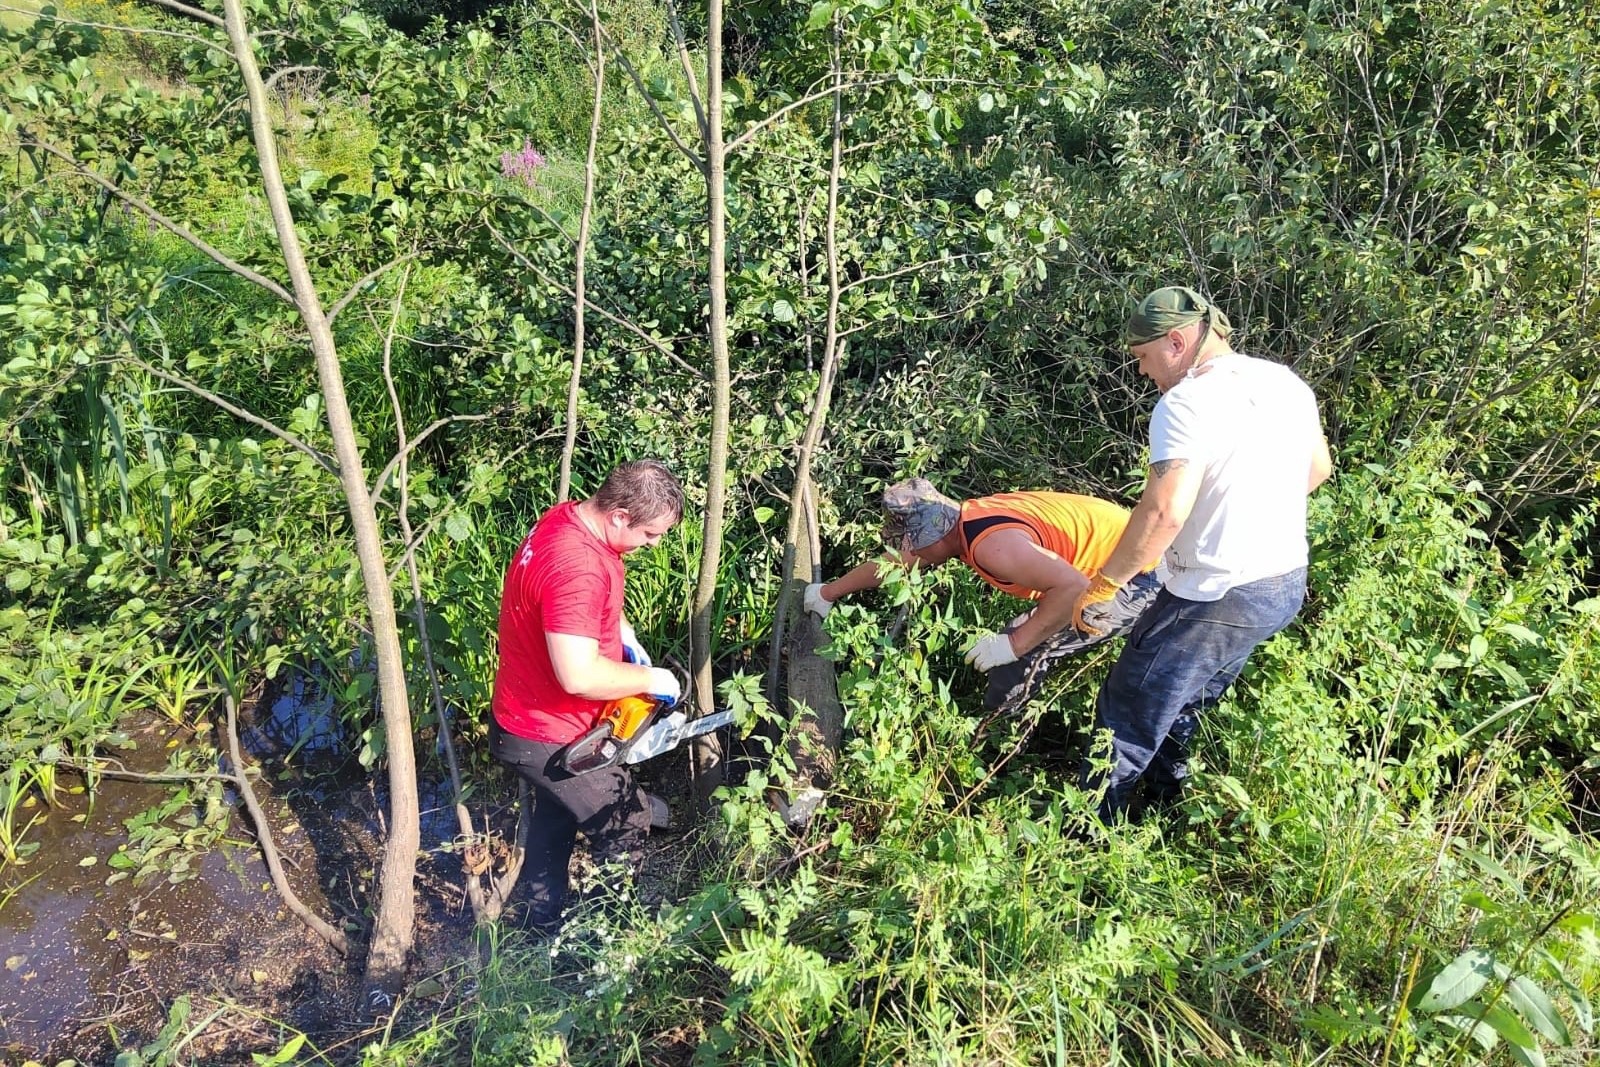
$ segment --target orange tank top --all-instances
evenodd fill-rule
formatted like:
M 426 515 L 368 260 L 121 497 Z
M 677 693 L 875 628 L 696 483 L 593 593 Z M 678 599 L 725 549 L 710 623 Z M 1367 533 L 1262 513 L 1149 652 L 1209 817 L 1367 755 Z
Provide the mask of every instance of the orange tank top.
M 1086 575 L 1092 575 L 1105 563 L 1124 531 L 1130 511 L 1111 502 L 1092 497 L 1048 491 L 1024 491 L 971 499 L 962 504 L 960 522 L 962 545 L 959 558 L 989 584 L 1003 592 L 1026 599 L 1038 599 L 1040 592 L 998 579 L 973 561 L 973 554 L 984 539 L 999 530 L 1020 530 L 1032 541 L 1056 555 Z

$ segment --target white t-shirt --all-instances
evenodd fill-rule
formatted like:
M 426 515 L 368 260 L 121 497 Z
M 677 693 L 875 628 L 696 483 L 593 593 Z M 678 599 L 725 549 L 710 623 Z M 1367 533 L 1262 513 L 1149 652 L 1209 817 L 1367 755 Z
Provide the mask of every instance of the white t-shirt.
M 1187 600 L 1214 601 L 1236 586 L 1292 571 L 1307 564 L 1306 513 L 1307 484 L 1322 434 L 1314 393 L 1293 371 L 1279 364 L 1237 353 L 1212 358 L 1164 394 L 1151 418 L 1151 463 L 1180 459 L 1205 467 L 1202 482 L 1190 515 L 1165 555 L 1168 591 Z

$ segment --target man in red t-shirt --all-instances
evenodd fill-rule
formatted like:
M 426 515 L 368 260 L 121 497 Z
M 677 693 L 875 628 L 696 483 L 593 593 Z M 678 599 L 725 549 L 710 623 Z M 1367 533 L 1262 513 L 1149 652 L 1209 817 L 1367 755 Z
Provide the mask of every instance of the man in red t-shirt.
M 568 867 L 578 831 L 585 835 L 597 865 L 636 856 L 651 824 L 650 801 L 623 765 L 572 776 L 558 765 L 564 748 L 597 724 L 600 711 L 609 700 L 644 693 L 674 704 L 680 697 L 679 684 L 672 672 L 652 666 L 623 615 L 624 554 L 656 543 L 682 517 L 683 492 L 673 473 L 659 460 L 639 460 L 618 466 L 589 500 L 558 504 L 542 516 L 517 551 L 506 573 L 498 624 L 500 661 L 495 679 L 490 726 L 491 753 L 529 783 L 537 800 L 522 877 L 527 890 L 525 925 L 539 931 L 558 926 L 568 887 Z

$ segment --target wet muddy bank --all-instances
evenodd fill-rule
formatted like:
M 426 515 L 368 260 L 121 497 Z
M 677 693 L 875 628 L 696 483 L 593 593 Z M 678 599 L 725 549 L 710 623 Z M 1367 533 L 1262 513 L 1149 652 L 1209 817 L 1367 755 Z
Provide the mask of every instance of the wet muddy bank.
M 319 1048 L 358 1044 L 367 1024 L 355 1016 L 361 956 L 345 961 L 289 914 L 273 891 L 247 816 L 230 789 L 222 843 L 185 857 L 181 846 L 164 852 L 162 869 L 144 878 L 117 877 L 116 854 L 130 843 L 128 824 L 171 802 L 172 790 L 158 782 L 105 777 L 91 796 L 64 775 L 69 788 L 29 832 L 39 850 L 0 874 L 0 1062 L 73 1058 L 86 1063 L 110 1062 L 116 1051 L 154 1040 L 180 995 L 190 998 L 192 1036 L 184 1055 L 209 1063 L 250 1062 L 250 1052 L 275 1050 L 293 1030 L 307 1032 Z M 292 680 L 246 710 L 240 736 L 261 772 L 254 780 L 292 886 L 309 907 L 360 938 L 386 810 L 385 782 L 350 758 L 350 744 L 312 686 Z M 459 864 L 444 844 L 456 835 L 447 786 L 424 784 L 415 974 L 457 968 L 470 951 L 471 916 L 461 893 Z M 211 740 L 161 718 L 123 723 L 134 748 L 108 753 L 132 774 L 155 774 L 166 769 L 169 751 Z M 198 799 L 162 821 L 180 838 L 204 818 Z M 198 1025 L 219 1007 L 223 1012 L 203 1028 Z M 446 974 L 439 995 L 456 980 Z

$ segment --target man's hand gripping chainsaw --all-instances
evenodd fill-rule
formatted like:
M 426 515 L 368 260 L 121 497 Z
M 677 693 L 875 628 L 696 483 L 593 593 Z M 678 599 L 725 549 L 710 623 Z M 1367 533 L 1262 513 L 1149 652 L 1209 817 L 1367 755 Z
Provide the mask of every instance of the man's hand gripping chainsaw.
M 679 709 L 663 715 L 674 703 L 656 696 L 641 694 L 608 702 L 603 708 L 597 725 L 565 748 L 560 757 L 561 766 L 571 774 L 584 774 L 621 763 L 635 764 L 673 750 L 689 740 L 733 723 L 733 711 L 725 711 L 691 720 Z

